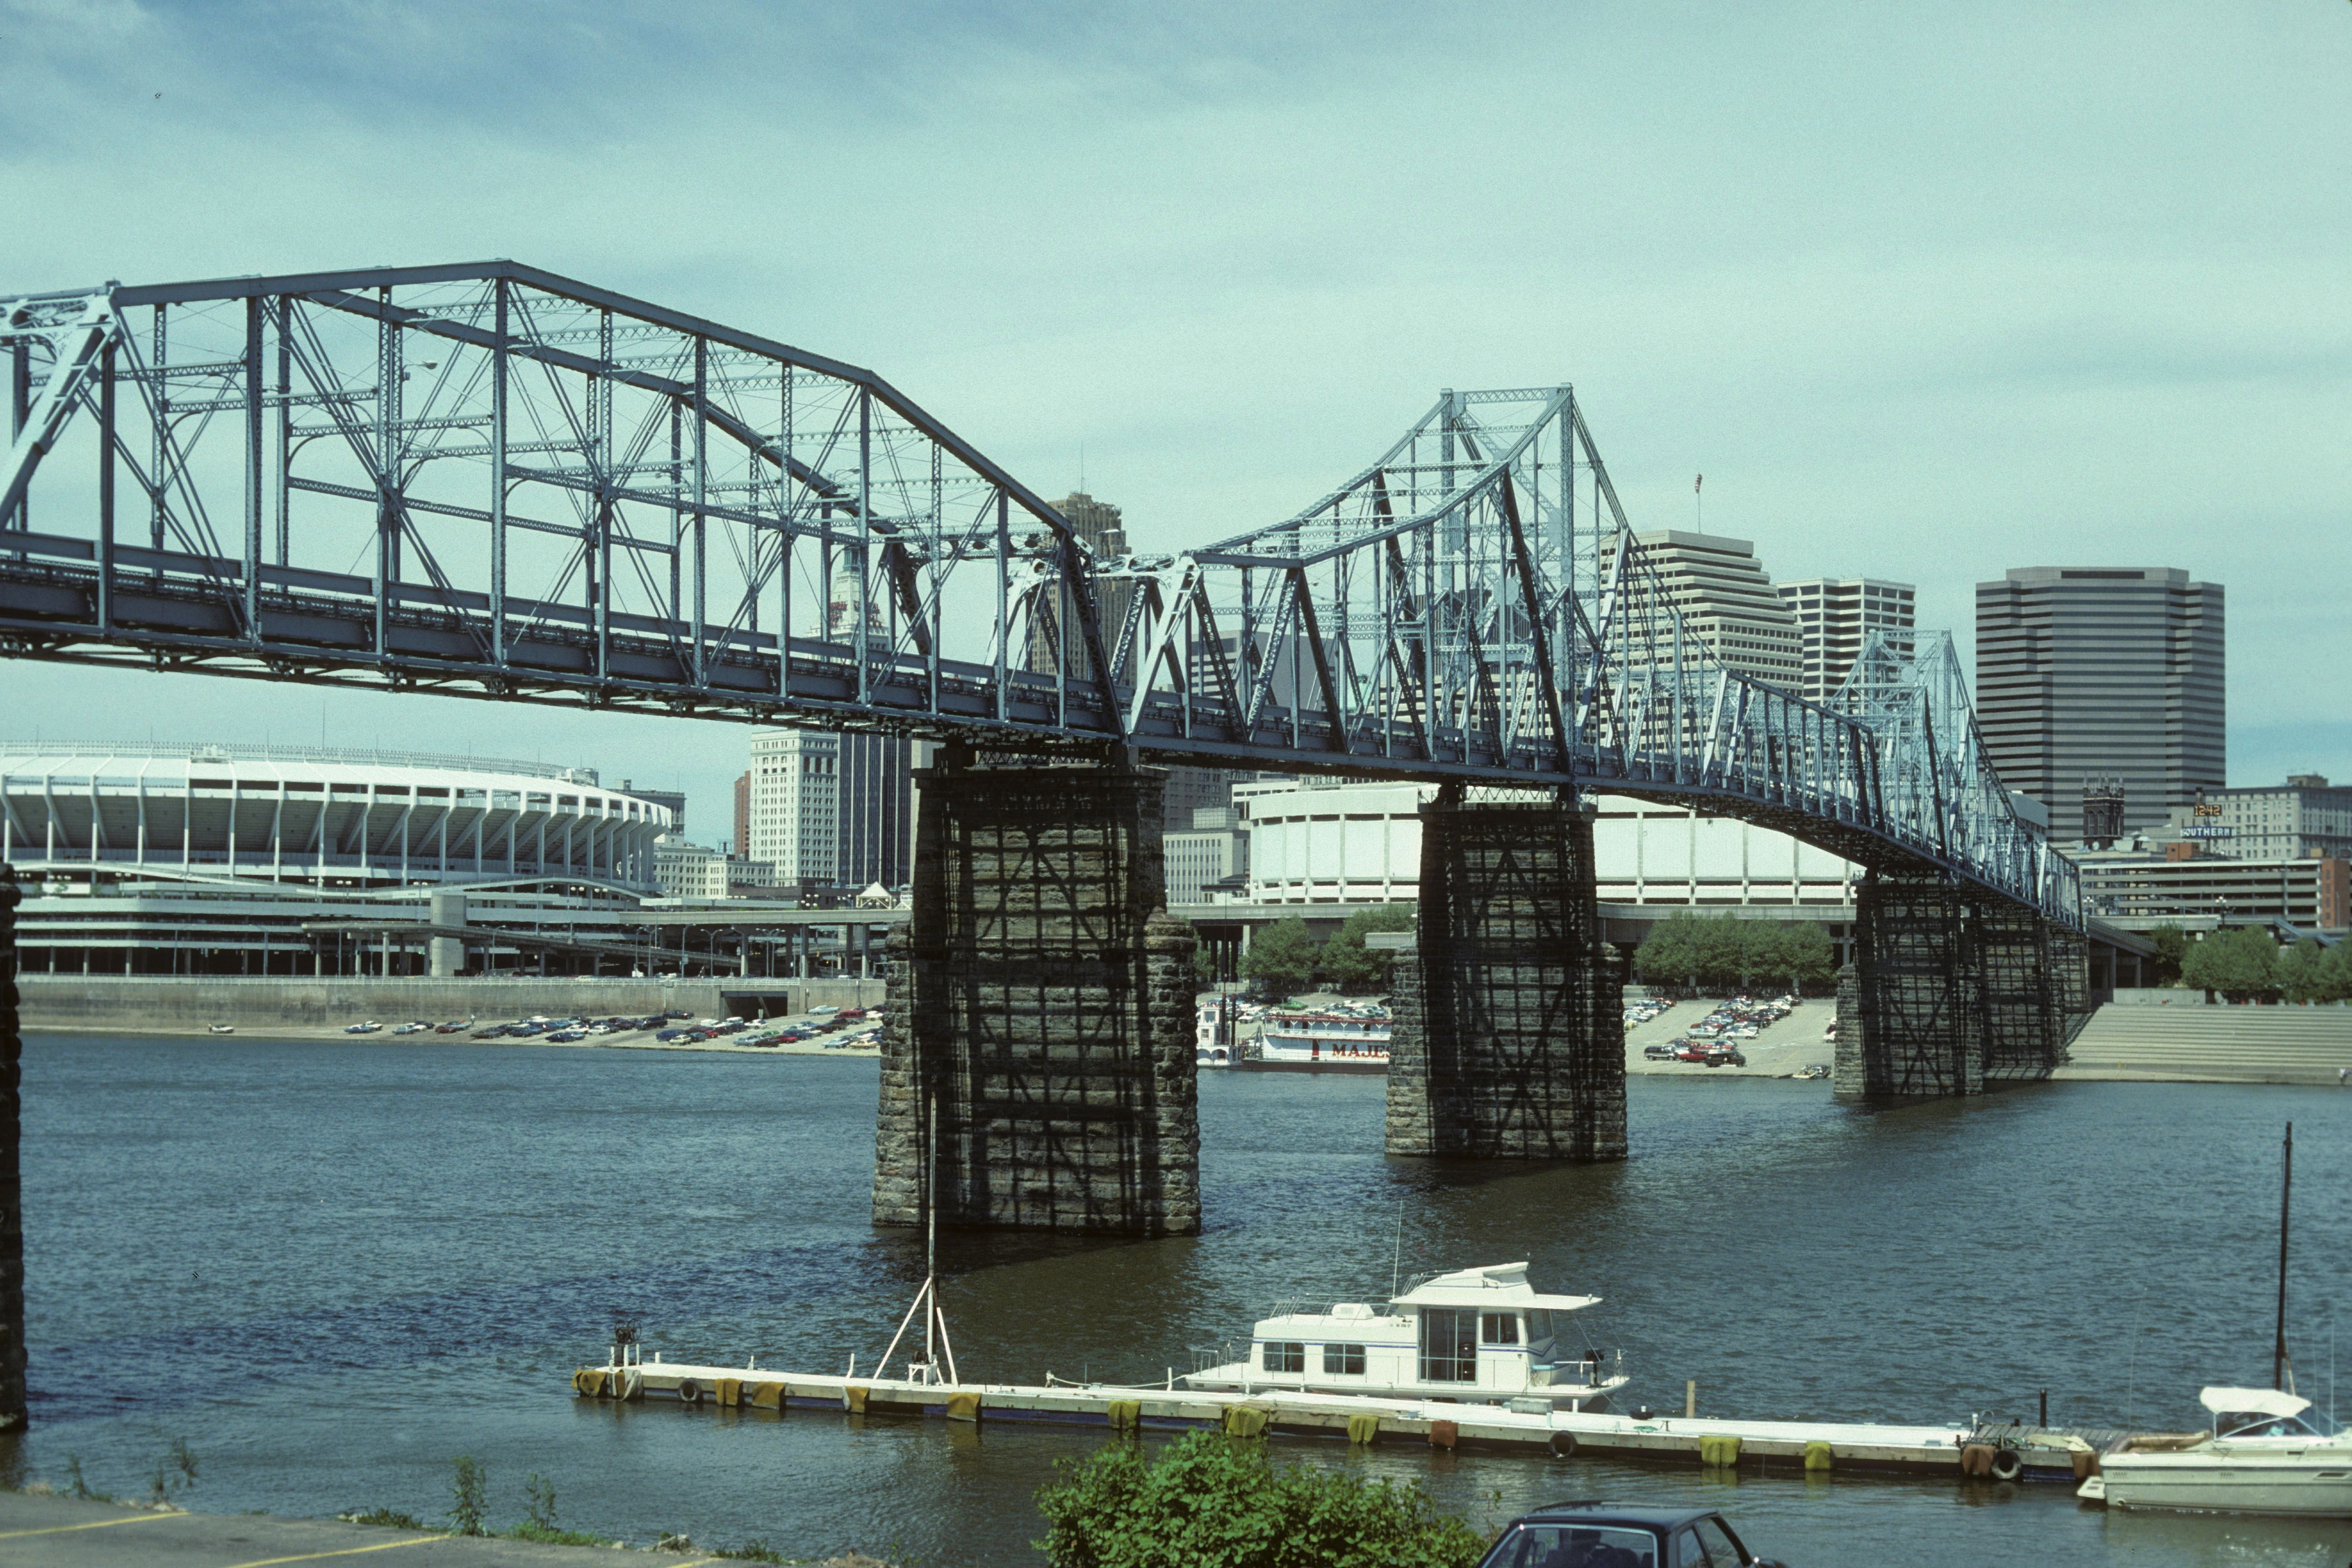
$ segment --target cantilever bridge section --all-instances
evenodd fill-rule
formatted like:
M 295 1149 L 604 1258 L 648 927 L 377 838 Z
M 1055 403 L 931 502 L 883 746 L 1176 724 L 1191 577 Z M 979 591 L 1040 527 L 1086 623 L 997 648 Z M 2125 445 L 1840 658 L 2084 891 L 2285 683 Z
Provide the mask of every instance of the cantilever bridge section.
M 1444 391 L 1367 466 L 1290 517 L 1200 547 L 1098 559 L 1055 508 L 871 370 L 509 261 L 59 290 L 0 297 L 11 440 L 0 474 L 0 654 L 914 735 L 941 742 L 949 773 L 979 757 L 1125 770 L 1153 762 L 1428 780 L 1443 785 L 1444 921 L 1423 911 L 1429 1103 L 1391 1124 L 1391 1142 L 1438 1152 L 1607 1154 L 1622 1146 L 1622 1097 L 1608 1106 L 1614 960 L 1600 947 L 1578 791 L 1600 786 L 1768 822 L 1871 868 L 1885 958 L 1860 962 L 1850 1093 L 1969 1093 L 1997 1057 L 2027 1076 L 2053 1056 L 2048 1027 L 1986 1024 L 2018 1011 L 2035 954 L 2081 940 L 2074 870 L 2016 810 L 1988 763 L 1950 653 L 1872 669 L 1832 704 L 1810 704 L 1717 664 L 1646 569 L 1572 387 Z M 1151 918 L 1158 841 L 1146 784 L 1062 793 L 1004 782 L 929 790 L 918 896 L 963 900 L 910 933 L 917 1017 L 958 1020 L 956 1038 L 908 1038 L 892 1149 L 920 1162 L 962 1151 L 934 1196 L 967 1194 L 973 1224 L 1017 1212 L 1115 1229 L 1186 1224 L 1184 1184 L 1133 1181 L 1137 1148 L 1181 1161 L 1190 1110 L 1153 1098 L 1167 1022 L 1144 998 L 1175 984 L 1174 938 Z M 1123 1020 L 1098 1039 L 1010 1020 L 1027 983 L 1019 942 L 982 964 L 960 921 L 995 931 L 966 871 L 984 859 L 1008 893 L 1045 875 L 1101 931 L 1065 953 L 1062 994 L 1102 999 Z M 988 1141 L 950 1112 L 935 1140 L 926 1118 L 942 1084 L 986 1081 L 987 1115 L 1100 1100 L 1092 1131 L 1018 1132 L 1020 1192 L 990 1189 Z M 1013 799 L 1086 802 L 1067 823 L 1026 822 Z M 893 1218 L 934 1198 L 910 1177 L 891 1186 Z M 1013 1058 L 1097 1063 L 1058 1082 Z M 1004 1060 L 974 1076 L 975 1039 Z

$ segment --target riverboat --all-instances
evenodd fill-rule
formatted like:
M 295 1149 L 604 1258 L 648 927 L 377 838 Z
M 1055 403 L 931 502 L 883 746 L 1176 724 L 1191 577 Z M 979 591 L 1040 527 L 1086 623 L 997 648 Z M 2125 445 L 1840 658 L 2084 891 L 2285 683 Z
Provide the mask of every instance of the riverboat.
M 2134 1436 L 2101 1458 L 2098 1474 L 2084 1481 L 2082 1496 L 2118 1508 L 2352 1519 L 2352 1432 L 2315 1410 L 2306 1397 L 2270 1389 L 2210 1386 L 2200 1391 L 2200 1403 L 2214 1418 L 2210 1432 Z
M 1322 1071 L 1386 1073 L 1390 1058 L 1391 1026 L 1388 1016 L 1318 1013 L 1277 1016 L 1265 1020 L 1255 1051 L 1235 1065 L 1254 1070 Z
M 1570 1347 L 1570 1317 L 1599 1303 L 1600 1298 L 1537 1293 L 1527 1280 L 1527 1262 L 1515 1262 L 1426 1277 L 1390 1300 L 1384 1312 L 1367 1303 L 1339 1303 L 1320 1313 L 1285 1311 L 1255 1323 L 1247 1359 L 1202 1368 L 1180 1380 L 1192 1389 L 1251 1392 L 1286 1390 L 1575 1411 L 1602 1407 L 1609 1394 L 1626 1384 L 1622 1355 Z

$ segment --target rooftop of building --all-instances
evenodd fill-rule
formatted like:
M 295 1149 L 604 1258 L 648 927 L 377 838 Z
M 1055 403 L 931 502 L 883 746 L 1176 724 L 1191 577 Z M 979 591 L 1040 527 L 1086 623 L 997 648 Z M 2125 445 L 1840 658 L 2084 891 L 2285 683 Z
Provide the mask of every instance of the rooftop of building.
M 20 764 L 63 763 L 70 765 L 46 771 L 90 773 L 92 763 L 176 763 L 209 766 L 262 762 L 282 768 L 298 765 L 380 772 L 385 768 L 464 772 L 548 779 L 591 787 L 601 787 L 597 770 L 498 758 L 365 748 L 338 748 L 266 743 L 141 742 L 0 741 L 0 763 L 12 772 L 39 770 Z

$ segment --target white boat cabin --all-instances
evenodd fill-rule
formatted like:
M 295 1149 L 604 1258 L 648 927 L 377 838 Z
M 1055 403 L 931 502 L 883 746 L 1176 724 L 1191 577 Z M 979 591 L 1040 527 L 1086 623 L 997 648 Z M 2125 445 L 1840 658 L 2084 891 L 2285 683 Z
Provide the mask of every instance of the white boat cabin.
M 1257 1321 L 1247 1361 L 1203 1369 L 1186 1377 L 1191 1386 L 1213 1389 L 1285 1388 L 1490 1403 L 1528 1396 L 1578 1409 L 1625 1384 L 1621 1351 L 1612 1362 L 1571 1333 L 1569 1315 L 1597 1304 L 1600 1298 L 1539 1294 L 1527 1281 L 1525 1261 L 1440 1274 L 1393 1298 L 1385 1313 L 1366 1303 L 1338 1303 L 1323 1313 L 1287 1313 Z

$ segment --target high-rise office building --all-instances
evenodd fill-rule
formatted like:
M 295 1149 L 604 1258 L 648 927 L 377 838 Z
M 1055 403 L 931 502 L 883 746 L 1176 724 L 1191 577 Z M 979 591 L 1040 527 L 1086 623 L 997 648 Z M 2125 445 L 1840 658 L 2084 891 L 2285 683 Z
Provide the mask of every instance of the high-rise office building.
M 749 855 L 751 810 L 751 773 L 747 771 L 735 781 L 733 795 L 734 799 L 733 835 L 730 846 L 730 850 L 738 858 L 747 858 Z
M 877 883 L 892 891 L 911 883 L 914 796 L 911 765 L 912 742 L 901 736 L 849 732 L 840 735 L 835 885 L 858 891 Z
M 2202 855 L 2244 859 L 2320 858 L 2352 859 L 2352 787 L 2332 785 L 2324 774 L 2293 774 L 2281 785 L 2244 786 L 2207 792 L 2195 805 L 2176 808 L 2166 825 L 2148 836 L 2158 842 L 2194 842 Z
M 2062 825 L 2079 805 L 2087 781 L 2117 781 L 2123 793 L 2122 829 L 2148 827 L 2225 784 L 2224 589 L 2173 569 L 2083 569 L 2046 567 L 2011 570 L 2002 580 L 1977 585 L 1976 709 L 1987 749 L 2004 785 L 2044 804 Z
M 1802 678 L 1796 693 L 1811 701 L 1823 702 L 1838 689 L 1872 632 L 1883 633 L 1889 648 L 1906 662 L 1914 653 L 1916 591 L 1912 584 L 1864 578 L 1817 578 L 1778 584 L 1777 592 L 1795 617 L 1801 645 Z
M 838 868 L 841 737 L 830 732 L 788 729 L 755 731 L 751 742 L 747 839 L 737 851 L 744 859 L 772 863 L 777 884 L 790 889 L 835 886 Z
M 1025 663 L 1032 672 L 1051 673 L 1056 668 L 1055 648 L 1067 645 L 1070 652 L 1065 668 L 1080 674 L 1088 668 L 1082 647 L 1082 633 L 1075 596 L 1066 588 L 1046 589 L 1038 601 L 1028 630 Z M 1129 553 L 1120 508 L 1076 490 L 1057 503 L 1057 509 L 1097 561 L 1113 559 Z M 1099 591 L 1096 609 L 1107 653 L 1110 653 L 1134 594 L 1130 584 L 1114 584 Z
M 1638 552 L 1658 581 L 1664 606 L 1680 613 L 1685 638 L 1694 638 L 1707 656 L 1733 671 L 1794 693 L 1804 679 L 1804 655 L 1796 618 L 1756 558 L 1752 542 L 1725 536 L 1662 530 L 1633 536 Z

